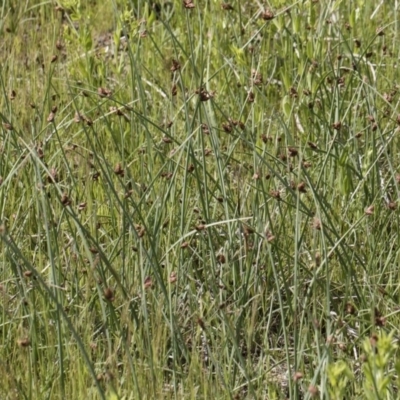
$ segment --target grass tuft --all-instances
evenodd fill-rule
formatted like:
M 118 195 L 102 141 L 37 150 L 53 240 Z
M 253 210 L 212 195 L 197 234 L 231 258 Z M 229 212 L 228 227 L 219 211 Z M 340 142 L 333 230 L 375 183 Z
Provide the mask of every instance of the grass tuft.
M 0 106 L 0 397 L 6 399 L 162 399 L 310 399 L 397 398 L 399 373 L 398 332 L 399 275 L 398 202 L 400 192 L 399 149 L 398 23 L 396 6 L 382 2 L 303 1 L 287 6 L 276 0 L 265 3 L 239 1 L 102 1 L 16 2 L 5 0 L 0 8 L 1 33 Z

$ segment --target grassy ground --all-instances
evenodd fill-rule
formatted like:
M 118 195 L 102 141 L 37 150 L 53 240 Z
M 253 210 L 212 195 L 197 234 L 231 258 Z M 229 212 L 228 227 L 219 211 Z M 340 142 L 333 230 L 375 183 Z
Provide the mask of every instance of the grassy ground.
M 264 3 L 244 0 L 216 1 L 75 0 L 19 2 L 4 0 L 0 10 L 0 105 L 0 388 L 1 399 L 397 399 L 400 362 L 397 345 L 399 334 L 399 189 L 399 42 L 398 2 L 305 0 L 289 6 L 280 0 Z

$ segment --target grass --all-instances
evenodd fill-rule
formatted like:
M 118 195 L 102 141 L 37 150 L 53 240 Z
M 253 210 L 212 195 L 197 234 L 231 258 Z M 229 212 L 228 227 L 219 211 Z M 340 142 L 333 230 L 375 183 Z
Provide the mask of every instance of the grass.
M 288 6 L 277 0 L 265 4 L 236 0 L 225 3 L 217 1 L 85 1 L 81 0 L 5 2 L 0 9 L 1 32 L 0 107 L 0 266 L 0 397 L 6 399 L 384 399 L 397 399 L 399 372 L 399 188 L 399 55 L 398 6 L 386 2 L 300 1 Z

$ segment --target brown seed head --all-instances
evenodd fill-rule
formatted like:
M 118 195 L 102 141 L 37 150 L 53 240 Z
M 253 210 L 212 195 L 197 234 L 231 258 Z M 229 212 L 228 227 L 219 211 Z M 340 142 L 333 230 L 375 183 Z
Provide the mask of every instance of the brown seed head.
M 333 335 L 329 335 L 326 340 L 326 344 L 329 345 L 334 343 L 335 341 L 335 337 Z
M 61 199 L 61 201 L 62 205 L 67 206 L 71 204 L 71 201 L 67 193 L 63 193 Z
M 107 369 L 107 370 L 103 375 L 106 381 L 108 382 L 112 381 L 115 377 L 113 372 L 111 370 Z
M 270 194 L 273 198 L 275 198 L 279 200 L 281 199 L 280 192 L 277 190 L 272 190 L 271 189 Z
M 24 275 L 26 278 L 30 278 L 33 274 L 31 270 L 26 270 L 25 272 L 24 270 Z
M 294 373 L 293 375 L 293 379 L 296 383 L 297 382 L 302 379 L 304 375 L 303 374 L 303 373 L 298 371 Z
M 248 225 L 243 225 L 243 232 L 245 236 L 248 236 L 255 233 L 255 232 L 254 228 Z
M 234 9 L 232 5 L 225 3 L 223 3 L 222 2 L 221 7 L 223 10 L 230 11 Z
M 255 100 L 255 93 L 252 91 L 251 90 L 248 94 L 247 100 L 249 103 L 253 103 Z
M 383 95 L 384 100 L 388 102 L 388 103 L 392 103 L 393 101 L 393 96 L 391 94 L 385 93 Z
M 195 168 L 194 164 L 190 164 L 187 169 L 188 174 L 189 173 L 192 173 L 193 172 Z
M 177 95 L 177 85 L 174 83 L 171 88 L 171 94 L 173 97 Z
M 307 191 L 306 185 L 305 182 L 302 182 L 297 185 L 297 190 L 301 193 L 306 193 Z
M 76 112 L 74 118 L 74 122 L 77 123 L 81 122 L 82 118 L 79 112 Z
M 47 122 L 48 122 L 50 123 L 54 121 L 55 117 L 55 113 L 51 112 L 50 111 L 49 117 L 48 115 Z
M 321 220 L 319 218 L 315 217 L 314 216 L 313 224 L 313 228 L 317 230 L 321 230 L 321 225 L 322 227 Z
M 261 18 L 266 21 L 272 20 L 274 17 L 274 13 L 269 9 L 265 10 L 261 15 Z
M 9 131 L 13 131 L 13 127 L 10 123 L 4 122 L 3 121 L 3 127 L 7 130 Z
M 99 87 L 98 90 L 98 94 L 101 98 L 110 97 L 112 95 L 112 91 L 108 89 L 103 87 Z
M 337 344 L 338 348 L 342 351 L 346 351 L 347 349 L 347 348 L 346 344 L 341 342 L 342 343 L 339 343 Z
M 138 233 L 138 237 L 141 238 L 145 235 L 145 231 L 146 233 L 144 226 Z
M 111 302 L 114 301 L 115 297 L 114 296 L 114 292 L 112 288 L 108 287 L 104 289 L 104 295 L 105 299 Z
M 346 313 L 351 315 L 355 315 L 356 313 L 356 309 L 354 305 L 352 303 L 348 302 L 346 305 Z
M 221 253 L 217 255 L 217 261 L 221 264 L 225 264 L 226 260 L 226 258 L 224 254 Z
M 374 206 L 372 205 L 368 207 L 365 210 L 365 214 L 369 216 L 374 214 Z
M 341 121 L 338 121 L 332 124 L 332 125 L 335 130 L 340 130 L 342 126 L 342 125 Z
M 289 93 L 290 97 L 295 98 L 299 97 L 298 96 L 298 92 L 296 88 L 295 87 L 291 87 L 289 91 Z
M 203 123 L 202 125 L 201 123 L 201 128 L 203 133 L 207 135 L 209 135 L 210 131 L 208 125 Z
M 254 85 L 257 86 L 261 86 L 263 83 L 263 79 L 262 75 L 259 71 L 255 70 L 252 70 L 252 80 Z
M 290 147 L 288 148 L 289 156 L 292 157 L 296 157 L 298 154 L 298 149 L 294 147 Z
M 63 45 L 61 40 L 59 38 L 56 43 L 56 46 L 57 50 L 60 50 L 58 51 L 62 50 L 64 46 Z
M 173 175 L 173 173 L 171 172 L 162 172 L 160 176 L 163 178 L 167 179 L 171 179 Z
M 205 324 L 202 318 L 198 317 L 197 320 L 198 325 L 200 326 L 202 330 L 205 330 Z
M 209 92 L 205 89 L 203 88 L 201 88 L 195 91 L 195 93 L 199 95 L 200 101 L 204 102 L 209 100 L 215 97 L 215 92 Z
M 24 339 L 19 339 L 17 342 L 17 344 L 21 347 L 25 347 L 23 348 L 30 346 L 31 344 L 31 342 L 29 338 L 22 338 Z
M 318 387 L 314 386 L 315 385 L 310 385 L 308 389 L 308 391 L 310 395 L 311 398 L 317 397 L 319 394 L 319 392 Z
M 195 6 L 193 2 L 193 0 L 183 0 L 183 4 L 184 8 L 188 9 L 192 9 L 196 7 Z
M 119 176 L 124 176 L 124 170 L 121 165 L 121 163 L 117 163 L 114 169 L 114 173 Z
M 226 122 L 222 124 L 222 126 L 223 130 L 227 133 L 231 133 L 233 129 L 233 127 L 231 123 L 230 122 Z
M 372 346 L 372 347 L 376 347 L 377 343 L 379 339 L 378 335 L 375 333 L 373 333 L 370 338 L 370 342 Z
M 134 190 L 130 189 L 126 191 L 124 195 L 124 197 L 125 199 L 131 197 L 132 193 L 133 195 L 133 191 Z
M 147 276 L 145 279 L 144 284 L 144 288 L 146 289 L 150 289 L 153 285 L 153 284 L 152 280 L 150 276 Z
M 379 327 L 382 327 L 386 325 L 386 318 L 383 316 L 381 314 L 378 310 L 375 310 L 375 325 Z
M 49 172 L 50 172 L 50 175 L 48 177 L 48 182 L 51 183 L 57 183 L 59 180 L 58 173 L 56 169 L 55 168 L 51 168 Z
M 173 141 L 170 137 L 166 136 L 165 135 L 162 139 L 162 141 L 166 144 L 168 144 L 172 142 Z
M 275 239 L 275 237 L 270 230 L 267 229 L 265 232 L 265 237 L 267 241 L 268 242 L 270 243 L 274 241 Z
M 92 118 L 91 120 L 89 117 L 84 116 L 84 119 L 85 121 L 88 126 L 92 126 L 93 124 Z
M 171 272 L 169 279 L 169 281 L 171 284 L 176 282 L 177 280 L 177 273 L 173 271 L 174 272 Z
M 90 247 L 89 250 L 92 254 L 98 254 L 99 252 L 98 248 L 96 247 Z
M 177 60 L 173 59 L 172 61 L 172 65 L 170 69 L 172 71 L 170 72 L 174 72 L 180 69 L 181 67 L 180 63 Z

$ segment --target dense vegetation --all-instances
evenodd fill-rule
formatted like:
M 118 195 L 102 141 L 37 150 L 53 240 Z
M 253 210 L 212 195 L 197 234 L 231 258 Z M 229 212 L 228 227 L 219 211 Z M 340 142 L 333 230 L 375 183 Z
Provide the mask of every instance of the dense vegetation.
M 306 0 L 293 3 L 275 0 L 264 3 L 258 1 L 180 0 L 152 2 L 141 0 L 115 0 L 3 1 L 1 6 L 0 137 L 0 399 L 397 399 L 400 368 L 398 349 L 400 288 L 398 210 L 400 184 L 399 35 L 399 2 Z

